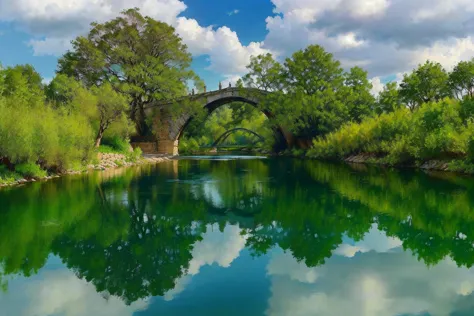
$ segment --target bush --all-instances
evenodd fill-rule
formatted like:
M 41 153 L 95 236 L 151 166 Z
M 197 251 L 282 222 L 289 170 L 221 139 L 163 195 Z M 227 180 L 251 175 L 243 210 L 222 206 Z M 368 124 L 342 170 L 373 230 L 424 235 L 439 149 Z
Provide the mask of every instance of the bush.
M 24 164 L 19 164 L 15 166 L 15 171 L 26 178 L 41 178 L 46 176 L 47 175 L 46 171 L 42 169 L 39 165 L 32 163 L 22 163 Z
M 128 140 L 118 136 L 114 136 L 112 137 L 108 137 L 103 139 L 101 147 L 104 145 L 107 146 L 112 149 L 113 152 L 124 153 L 128 153 L 132 150 L 129 149 L 131 148 Z
M 308 156 L 319 158 L 325 158 L 338 159 L 362 152 L 383 153 L 387 150 L 387 143 L 396 138 L 396 136 L 406 133 L 409 127 L 408 121 L 409 111 L 405 109 L 401 109 L 397 111 L 366 119 L 361 123 L 350 123 L 343 126 L 338 130 L 323 137 L 318 138 L 313 141 L 313 146 L 308 152 Z
M 53 168 L 61 170 L 67 169 L 72 165 L 85 162 L 89 159 L 93 146 L 93 132 L 87 119 L 79 114 L 67 114 L 43 104 L 29 106 L 22 104 L 13 104 L 14 99 L 7 99 L 5 103 L 0 103 L 0 156 L 7 157 L 13 163 L 39 162 L 44 168 Z
M 199 151 L 200 147 L 200 146 L 197 140 L 193 138 L 187 138 L 183 137 L 179 142 L 179 149 L 181 153 L 187 154 L 191 154 L 196 152 Z
M 405 109 L 401 109 L 394 112 L 367 119 L 360 123 L 348 123 L 338 130 L 323 137 L 318 138 L 313 141 L 313 146 L 309 151 L 308 155 L 317 158 L 340 159 L 356 153 L 372 153 L 388 164 L 396 164 L 426 161 L 430 159 L 440 159 L 462 157 L 468 155 L 474 158 L 474 144 L 472 144 L 474 137 L 474 130 L 473 125 L 463 117 L 461 103 L 450 99 L 446 99 L 441 101 L 424 104 L 412 113 Z
M 130 162 L 135 162 L 139 160 L 142 156 L 142 152 L 141 148 L 137 147 L 131 152 L 128 152 L 127 155 L 127 161 Z
M 22 178 L 22 176 L 15 172 L 11 171 L 4 165 L 0 165 L 0 183 L 12 183 Z

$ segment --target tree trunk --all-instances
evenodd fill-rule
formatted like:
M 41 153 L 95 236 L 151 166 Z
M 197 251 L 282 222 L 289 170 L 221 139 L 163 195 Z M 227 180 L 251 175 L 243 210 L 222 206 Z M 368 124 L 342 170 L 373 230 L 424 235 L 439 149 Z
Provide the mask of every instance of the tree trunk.
M 98 133 L 96 137 L 95 146 L 97 149 L 100 146 L 102 138 L 104 133 L 104 129 L 101 127 L 100 126 Z

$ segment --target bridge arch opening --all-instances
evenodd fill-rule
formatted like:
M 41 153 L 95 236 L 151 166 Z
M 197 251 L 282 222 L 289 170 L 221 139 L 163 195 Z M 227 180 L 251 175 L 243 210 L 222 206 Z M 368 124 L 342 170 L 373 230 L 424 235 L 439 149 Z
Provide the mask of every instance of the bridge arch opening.
M 238 104 L 243 104 L 251 107 L 259 112 L 264 114 L 267 120 L 272 118 L 270 113 L 259 108 L 257 102 L 248 98 L 237 96 L 233 96 L 231 97 L 226 97 L 215 100 L 205 104 L 206 116 L 202 121 L 202 125 L 218 110 L 227 105 Z M 263 140 L 273 138 L 274 140 L 274 150 L 279 150 L 286 149 L 288 146 L 287 140 L 282 130 L 278 127 L 272 128 L 272 136 L 265 138 L 249 129 L 237 127 L 235 128 L 231 128 L 222 135 L 218 136 L 217 138 L 212 140 L 212 144 L 210 147 L 217 145 L 219 138 L 231 135 L 233 131 L 241 131 L 245 130 L 258 136 L 259 140 Z M 189 117 L 183 125 L 176 138 L 176 145 L 179 149 L 179 142 L 184 135 L 188 127 L 196 119 L 193 117 Z M 233 126 L 239 126 L 238 123 Z
M 215 147 L 221 144 L 225 143 L 228 137 L 234 133 L 239 132 L 244 132 L 256 137 L 258 141 L 254 141 L 253 144 L 255 144 L 259 142 L 264 142 L 265 138 L 257 133 L 249 129 L 240 127 L 238 127 L 226 131 L 215 140 L 211 145 L 211 147 Z
M 201 103 L 206 113 L 206 119 L 216 110 L 225 105 L 235 102 L 241 102 L 253 107 L 264 114 L 268 119 L 272 119 L 272 114 L 268 111 L 263 110 L 258 106 L 259 100 L 266 92 L 254 89 L 240 88 L 227 88 L 221 90 L 209 92 L 198 95 L 193 95 L 182 99 L 189 98 Z M 165 110 L 155 117 L 159 122 L 159 128 L 156 132 L 157 146 L 156 152 L 160 154 L 168 154 L 179 155 L 178 149 L 180 140 L 183 136 L 190 123 L 196 118 L 192 116 L 184 114 L 178 118 L 173 118 L 172 115 L 167 115 Z M 279 151 L 285 149 L 291 145 L 293 141 L 292 135 L 279 126 L 272 127 L 272 133 L 275 143 L 274 150 Z

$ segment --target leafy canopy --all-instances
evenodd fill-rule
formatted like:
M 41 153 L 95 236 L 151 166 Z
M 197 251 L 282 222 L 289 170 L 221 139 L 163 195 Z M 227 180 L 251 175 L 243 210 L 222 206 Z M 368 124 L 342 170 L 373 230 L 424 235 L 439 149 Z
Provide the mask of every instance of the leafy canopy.
M 186 85 L 189 79 L 201 82 L 190 68 L 192 57 L 172 26 L 141 15 L 137 9 L 130 9 L 122 12 L 121 16 L 102 24 L 98 23 L 92 23 L 92 28 L 87 36 L 79 36 L 72 42 L 73 50 L 65 54 L 59 61 L 58 72 L 71 76 L 84 82 L 86 86 L 101 85 L 106 82 L 112 85 L 115 90 L 127 96 L 130 101 L 130 117 L 135 121 L 139 134 L 145 134 L 149 133 L 149 128 L 145 123 L 145 107 L 157 101 L 173 99 L 186 94 Z

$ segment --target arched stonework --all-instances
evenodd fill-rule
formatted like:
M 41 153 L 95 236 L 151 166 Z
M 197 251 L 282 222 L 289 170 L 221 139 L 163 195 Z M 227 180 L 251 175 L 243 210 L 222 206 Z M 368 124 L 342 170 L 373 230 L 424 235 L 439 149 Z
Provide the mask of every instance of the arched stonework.
M 259 140 L 263 142 L 265 140 L 262 136 L 255 132 L 246 128 L 238 127 L 236 128 L 235 128 L 228 130 L 221 135 L 215 140 L 211 146 L 212 147 L 214 147 L 218 145 L 227 139 L 231 134 L 236 132 L 239 131 L 243 131 L 252 135 L 256 136 Z
M 156 143 L 136 143 L 132 145 L 141 147 L 144 153 L 164 154 L 173 155 L 178 155 L 179 139 L 184 129 L 192 118 L 191 115 L 186 114 L 176 118 L 166 112 L 166 104 L 161 104 L 156 106 L 147 108 L 146 113 L 155 117 L 156 135 Z M 238 101 L 247 103 L 254 106 L 258 104 L 258 98 L 267 92 L 255 89 L 239 88 L 227 88 L 221 90 L 195 95 L 183 98 L 200 102 L 210 113 L 221 106 L 229 103 Z M 281 128 L 278 129 L 287 143 L 290 143 L 291 134 L 286 132 Z M 264 114 L 270 117 L 270 113 L 264 111 Z

